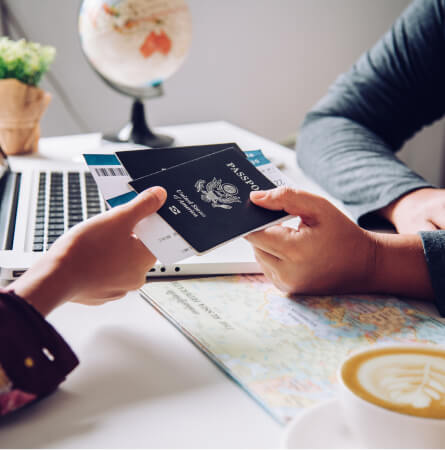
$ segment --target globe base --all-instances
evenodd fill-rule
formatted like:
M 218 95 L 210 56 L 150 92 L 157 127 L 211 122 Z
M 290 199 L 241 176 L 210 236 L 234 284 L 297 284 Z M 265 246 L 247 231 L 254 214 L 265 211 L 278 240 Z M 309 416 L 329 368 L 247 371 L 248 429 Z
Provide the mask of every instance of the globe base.
M 128 124 L 119 132 L 115 134 L 112 133 L 103 135 L 101 138 L 107 141 L 115 143 L 132 143 L 154 148 L 170 147 L 173 144 L 174 140 L 173 138 L 167 135 L 158 134 L 150 133 L 152 134 L 140 135 L 136 136 L 132 135 L 127 138 L 123 138 L 123 134 L 124 135 L 128 134 L 128 128 L 132 124 Z
M 117 133 L 104 134 L 102 138 L 108 141 L 120 143 L 133 143 L 150 147 L 157 148 L 168 147 L 172 145 L 174 141 L 172 137 L 165 135 L 153 133 L 146 122 L 145 115 L 144 106 L 141 100 L 137 99 L 134 99 L 131 115 L 131 121 Z

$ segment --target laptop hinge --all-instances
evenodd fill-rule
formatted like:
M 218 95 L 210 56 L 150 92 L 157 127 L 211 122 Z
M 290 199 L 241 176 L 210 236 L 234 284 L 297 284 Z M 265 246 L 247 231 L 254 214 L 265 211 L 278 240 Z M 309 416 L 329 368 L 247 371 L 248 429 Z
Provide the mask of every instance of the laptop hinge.
M 5 250 L 12 250 L 13 246 L 14 234 L 16 222 L 19 193 L 21 177 L 21 173 L 10 172 L 2 181 L 3 185 L 1 190 L 0 211 L 0 249 Z

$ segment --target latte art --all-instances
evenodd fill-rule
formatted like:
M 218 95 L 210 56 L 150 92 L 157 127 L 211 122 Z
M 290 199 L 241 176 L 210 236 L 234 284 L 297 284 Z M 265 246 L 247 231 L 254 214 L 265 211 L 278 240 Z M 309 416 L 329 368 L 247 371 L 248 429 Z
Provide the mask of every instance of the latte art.
M 364 399 L 382 407 L 402 413 L 433 418 L 445 418 L 445 352 L 440 349 L 411 348 L 411 349 L 392 347 L 379 349 L 352 357 L 343 367 L 342 376 L 345 383 L 351 390 Z
M 415 408 L 429 408 L 434 400 L 439 401 L 445 399 L 445 358 L 436 356 L 428 355 L 404 354 L 406 355 L 383 355 L 367 361 L 360 367 L 357 375 L 360 384 L 369 392 L 376 397 L 389 402 L 401 405 L 409 405 Z

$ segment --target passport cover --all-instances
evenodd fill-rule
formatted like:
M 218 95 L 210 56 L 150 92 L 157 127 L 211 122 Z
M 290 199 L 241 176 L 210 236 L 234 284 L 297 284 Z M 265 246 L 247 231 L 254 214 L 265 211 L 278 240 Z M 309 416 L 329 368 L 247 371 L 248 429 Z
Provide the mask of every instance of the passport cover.
M 166 202 L 157 213 L 199 253 L 203 253 L 219 245 L 288 216 L 285 211 L 271 211 L 254 205 L 249 198 L 250 192 L 254 190 L 265 190 L 277 187 L 261 173 L 236 149 L 231 148 L 181 164 L 163 171 L 128 182 L 138 193 L 150 187 L 161 186 L 165 188 L 168 194 Z
M 133 180 L 139 178 L 143 177 L 191 160 L 229 148 L 236 148 L 241 154 L 246 155 L 241 150 L 236 143 L 222 143 L 217 144 L 193 146 L 164 148 L 160 149 L 144 149 L 124 151 L 119 151 L 115 153 L 119 160 Z

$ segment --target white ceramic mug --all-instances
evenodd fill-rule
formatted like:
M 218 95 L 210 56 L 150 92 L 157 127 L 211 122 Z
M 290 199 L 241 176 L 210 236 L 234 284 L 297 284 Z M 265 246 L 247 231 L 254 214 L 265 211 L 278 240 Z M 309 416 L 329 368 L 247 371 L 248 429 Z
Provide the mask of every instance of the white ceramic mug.
M 346 423 L 357 440 L 367 447 L 376 448 L 445 448 L 445 419 L 426 418 L 412 415 L 404 414 L 382 407 L 360 397 L 350 389 L 343 379 L 343 367 L 354 355 L 372 352 L 379 348 L 398 349 L 412 349 L 410 348 L 440 350 L 445 357 L 445 348 L 431 345 L 413 344 L 389 344 L 387 345 L 369 346 L 355 352 L 348 356 L 341 364 L 338 371 L 339 391 L 339 398 Z

